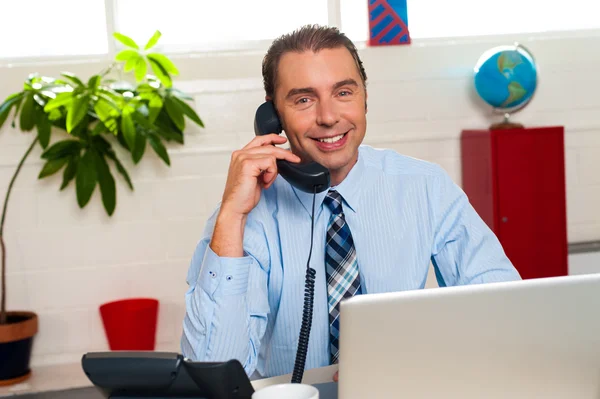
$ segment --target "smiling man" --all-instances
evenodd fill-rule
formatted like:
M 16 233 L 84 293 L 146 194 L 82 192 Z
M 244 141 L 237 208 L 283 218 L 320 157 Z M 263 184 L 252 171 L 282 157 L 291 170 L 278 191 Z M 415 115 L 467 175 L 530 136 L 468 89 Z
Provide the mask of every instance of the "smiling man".
M 335 28 L 307 26 L 274 40 L 263 61 L 263 74 L 266 99 L 274 102 L 287 138 L 274 134 L 256 137 L 232 156 L 222 200 L 207 225 L 192 259 L 187 279 L 186 308 L 182 345 L 183 355 L 198 361 L 220 361 L 239 359 L 249 376 L 266 377 L 293 372 L 303 308 L 306 263 L 311 244 L 311 213 L 314 199 L 316 203 L 311 265 L 316 271 L 314 313 L 305 368 L 321 367 L 338 362 L 339 304 L 342 299 L 354 295 L 420 289 L 424 288 L 431 261 L 440 286 L 519 280 L 520 276 L 507 258 L 498 240 L 473 209 L 464 193 L 439 166 L 383 149 L 376 149 L 362 144 L 367 128 L 367 77 L 356 49 L 350 40 Z M 277 174 L 277 159 L 298 162 L 316 161 L 330 170 L 332 188 L 315 196 L 295 189 Z M 292 151 L 275 147 L 288 141 Z M 444 339 L 442 327 L 439 338 Z

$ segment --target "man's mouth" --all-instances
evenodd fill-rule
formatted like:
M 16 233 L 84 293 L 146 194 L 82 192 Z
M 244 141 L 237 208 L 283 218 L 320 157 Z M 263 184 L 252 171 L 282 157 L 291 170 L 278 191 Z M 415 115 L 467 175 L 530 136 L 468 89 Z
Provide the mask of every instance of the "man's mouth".
M 313 138 L 317 147 L 321 151 L 325 151 L 327 152 L 332 151 L 336 151 L 340 149 L 344 148 L 348 141 L 348 132 L 340 134 L 333 136 L 327 137 Z
M 345 133 L 333 137 L 327 138 L 318 139 L 318 141 L 326 143 L 334 143 L 340 140 L 344 137 Z
M 324 143 L 335 143 L 344 138 L 344 137 L 347 133 L 347 132 L 332 137 L 322 138 L 317 138 L 313 140 L 315 140 Z

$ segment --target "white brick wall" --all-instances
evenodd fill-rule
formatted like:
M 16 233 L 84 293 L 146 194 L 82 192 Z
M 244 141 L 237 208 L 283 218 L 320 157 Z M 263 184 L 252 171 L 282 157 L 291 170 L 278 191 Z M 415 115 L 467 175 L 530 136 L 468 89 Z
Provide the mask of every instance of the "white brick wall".
M 253 138 L 252 120 L 256 106 L 264 100 L 260 72 L 261 53 L 247 54 L 221 54 L 177 59 L 184 79 L 177 85 L 195 97 L 197 110 L 206 124 L 206 129 L 189 129 L 184 147 L 171 146 L 172 168 L 165 167 L 150 151 L 138 167 L 126 162 L 136 188 L 132 194 L 119 179 L 116 212 L 112 218 L 106 217 L 97 192 L 87 209 L 78 209 L 72 184 L 65 192 L 58 192 L 60 175 L 41 182 L 35 179 L 42 165 L 36 148 L 15 185 L 5 232 L 8 247 L 9 309 L 32 309 L 40 315 L 40 331 L 34 349 L 34 365 L 78 361 L 84 351 L 108 349 L 97 308 L 101 303 L 125 297 L 148 296 L 161 300 L 157 348 L 177 351 L 184 309 L 185 276 L 192 252 L 207 217 L 221 196 L 231 151 Z M 360 51 L 369 77 L 368 130 L 365 143 L 395 149 L 405 154 L 440 163 L 460 185 L 460 151 L 458 139 L 462 128 L 487 127 L 493 119 L 470 90 L 472 68 L 480 54 L 491 46 L 513 42 L 512 39 L 443 43 L 416 43 L 410 47 L 368 48 Z M 569 241 L 600 240 L 600 80 L 595 69 L 599 62 L 600 35 L 595 33 L 586 36 L 530 38 L 518 38 L 532 50 L 540 66 L 540 87 L 531 105 L 515 118 L 527 125 L 563 124 L 566 128 L 566 161 Z M 0 67 L 0 97 L 19 89 L 25 76 L 32 71 L 55 75 L 66 69 L 86 77 L 104 67 L 101 61 L 83 64 Z M 4 192 L 16 164 L 32 137 L 5 127 L 0 134 L 0 194 Z M 591 257 L 578 257 L 577 272 L 600 270 L 600 262 Z

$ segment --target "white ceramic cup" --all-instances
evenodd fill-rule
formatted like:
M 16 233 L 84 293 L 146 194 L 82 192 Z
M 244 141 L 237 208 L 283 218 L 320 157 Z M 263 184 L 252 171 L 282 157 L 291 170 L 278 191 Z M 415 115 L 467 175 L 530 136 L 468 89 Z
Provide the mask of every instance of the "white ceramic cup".
M 285 383 L 281 384 L 275 384 L 258 390 L 252 395 L 252 399 L 319 399 L 319 393 L 318 389 L 311 385 L 294 383 Z

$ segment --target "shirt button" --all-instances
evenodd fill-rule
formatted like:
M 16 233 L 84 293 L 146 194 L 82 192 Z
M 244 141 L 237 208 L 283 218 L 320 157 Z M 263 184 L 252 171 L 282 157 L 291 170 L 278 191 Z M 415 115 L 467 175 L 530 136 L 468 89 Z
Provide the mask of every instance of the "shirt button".
M 226 276 L 226 280 L 229 281 L 231 281 L 233 277 L 231 275 L 227 275 L 229 276 Z
M 215 278 L 217 277 L 217 274 L 213 272 L 212 273 L 212 277 Z

